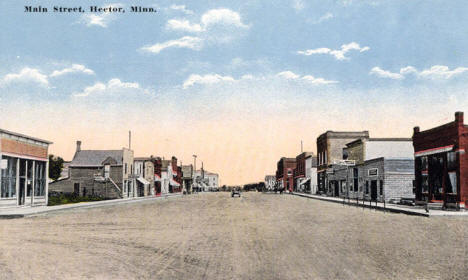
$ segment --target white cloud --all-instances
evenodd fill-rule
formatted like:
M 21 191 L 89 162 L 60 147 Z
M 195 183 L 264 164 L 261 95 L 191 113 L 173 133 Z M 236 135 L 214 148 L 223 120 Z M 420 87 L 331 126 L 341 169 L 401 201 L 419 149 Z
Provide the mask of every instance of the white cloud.
M 405 77 L 401 74 L 397 73 L 393 73 L 389 71 L 384 70 L 379 67 L 373 67 L 370 72 L 371 75 L 375 75 L 382 78 L 387 78 L 399 80 L 404 78 Z
M 358 43 L 354 42 L 350 42 L 352 43 L 342 45 L 340 49 L 339 50 L 335 50 L 327 48 L 323 48 L 311 49 L 303 51 L 297 51 L 297 53 L 303 55 L 308 56 L 316 54 L 329 54 L 335 57 L 335 59 L 340 60 L 348 60 L 349 58 L 345 56 L 345 54 L 352 50 L 357 50 L 360 52 L 364 52 L 370 50 L 369 46 L 361 47 Z
M 165 49 L 170 48 L 186 48 L 194 50 L 200 50 L 203 44 L 203 40 L 201 38 L 197 37 L 188 36 L 184 36 L 184 37 L 175 40 L 171 40 L 161 43 L 157 43 L 151 46 L 149 46 L 141 48 L 141 50 L 148 52 L 154 53 L 158 53 Z
M 192 12 L 194 11 L 188 10 L 190 9 L 187 9 L 185 5 L 176 5 L 174 4 L 170 6 L 169 9 L 183 12 L 184 13 L 189 15 L 194 13 Z
M 317 78 L 311 75 L 306 75 L 301 77 L 301 76 L 291 71 L 284 71 L 279 73 L 275 76 L 280 77 L 288 80 L 303 81 L 312 84 L 316 85 L 323 84 L 333 84 L 338 83 L 338 81 L 330 80 L 326 80 L 322 78 Z
M 72 66 L 68 68 L 65 68 L 61 70 L 57 70 L 53 71 L 50 77 L 55 77 L 71 73 L 81 73 L 90 75 L 94 75 L 94 71 L 85 67 L 84 65 L 76 64 L 72 64 Z
M 248 28 L 248 25 L 244 24 L 241 19 L 240 15 L 238 13 L 228 9 L 213 9 L 206 12 L 202 15 L 200 19 L 200 23 L 192 23 L 185 19 L 171 19 L 167 22 L 166 27 L 167 29 L 179 31 L 192 32 L 198 33 L 207 31 L 210 27 L 218 25 L 225 26 L 231 26 L 239 28 Z
M 449 69 L 449 67 L 441 65 L 435 65 L 430 68 L 420 71 L 418 71 L 414 66 L 407 66 L 399 70 L 399 73 L 393 73 L 389 71 L 376 67 L 371 69 L 370 73 L 383 78 L 398 79 L 404 79 L 407 75 L 412 74 L 419 78 L 424 78 L 436 80 L 447 80 L 455 76 L 463 73 L 468 71 L 468 67 L 458 67 L 452 70 Z
M 39 84 L 39 85 L 47 87 L 49 83 L 47 75 L 43 74 L 37 69 L 26 67 L 25 67 L 18 73 L 12 73 L 8 74 L 3 77 L 3 83 L 7 84 L 15 82 L 31 82 Z
M 180 19 L 172 19 L 167 22 L 166 27 L 168 29 L 180 31 L 193 32 L 200 32 L 204 31 L 200 24 L 191 24 L 188 20 L 184 19 L 178 20 Z
M 115 78 L 110 80 L 106 84 L 99 82 L 91 86 L 85 88 L 82 92 L 74 93 L 73 96 L 78 97 L 83 97 L 102 94 L 109 94 L 114 95 L 119 94 L 128 95 L 138 93 L 142 93 L 149 94 L 150 92 L 149 90 L 141 88 L 141 86 L 137 83 L 123 82 L 119 79 Z
M 224 25 L 230 25 L 241 28 L 248 28 L 248 25 L 243 24 L 239 14 L 229 9 L 222 8 L 220 9 L 214 9 L 210 10 L 203 14 L 201 18 L 201 22 L 205 29 L 210 27 L 210 26 L 219 24 Z
M 117 17 L 116 13 L 106 12 L 102 12 L 104 13 L 86 13 L 80 17 L 81 21 L 81 22 L 85 23 L 87 27 L 95 26 L 104 27 L 102 28 L 107 28 L 110 22 L 116 19 Z M 109 6 L 115 8 L 123 8 L 124 6 L 123 4 L 117 3 L 113 3 L 115 4 L 110 4 L 103 6 L 100 7 L 104 8 L 108 8 Z
M 318 24 L 331 19 L 335 17 L 334 16 L 332 13 L 328 12 L 322 16 L 317 20 L 312 22 L 314 24 Z
M 300 78 L 300 76 L 290 71 L 284 71 L 279 73 L 278 72 L 277 76 L 280 77 L 287 79 L 296 79 Z
M 296 11 L 300 11 L 304 9 L 305 7 L 305 5 L 303 1 L 301 0 L 294 0 L 293 3 L 293 7 Z
M 234 82 L 235 80 L 233 77 L 229 76 L 222 76 L 218 74 L 211 74 L 203 75 L 193 74 L 189 76 L 189 77 L 183 84 L 183 88 L 185 89 L 192 86 L 196 84 L 214 84 L 222 82 Z
M 449 67 L 441 65 L 437 65 L 433 66 L 429 69 L 424 70 L 419 73 L 419 76 L 426 78 L 437 79 L 449 79 L 456 75 L 458 75 L 468 71 L 468 67 L 458 67 L 452 70 L 449 70 Z

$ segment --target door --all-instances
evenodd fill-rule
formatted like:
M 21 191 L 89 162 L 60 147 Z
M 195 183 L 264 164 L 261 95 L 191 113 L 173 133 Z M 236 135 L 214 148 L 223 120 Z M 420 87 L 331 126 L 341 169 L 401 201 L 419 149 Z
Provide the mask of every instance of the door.
M 26 192 L 26 183 L 27 161 L 23 159 L 20 159 L 19 174 L 19 188 L 18 201 L 18 205 L 23 205 L 25 204 Z
M 372 180 L 371 183 L 371 199 L 372 201 L 376 201 L 377 199 L 377 180 Z
M 339 197 L 339 186 L 340 188 L 338 181 L 333 181 L 334 187 L 334 195 L 335 197 Z

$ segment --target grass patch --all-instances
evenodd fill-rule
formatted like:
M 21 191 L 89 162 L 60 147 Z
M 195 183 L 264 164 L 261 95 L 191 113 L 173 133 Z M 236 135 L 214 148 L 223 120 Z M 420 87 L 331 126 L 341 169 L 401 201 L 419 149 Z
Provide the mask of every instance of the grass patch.
M 76 203 L 85 202 L 99 201 L 106 200 L 106 199 L 101 197 L 95 196 L 86 196 L 82 197 L 75 194 L 53 194 L 55 195 L 50 195 L 48 201 L 48 206 Z

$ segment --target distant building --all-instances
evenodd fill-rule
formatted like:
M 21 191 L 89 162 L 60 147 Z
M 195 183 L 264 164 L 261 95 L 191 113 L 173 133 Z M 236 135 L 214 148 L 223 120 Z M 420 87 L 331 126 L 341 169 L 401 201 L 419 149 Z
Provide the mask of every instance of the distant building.
M 421 132 L 419 127 L 415 127 L 413 137 L 414 154 L 416 159 L 415 166 L 415 192 L 417 201 L 442 202 L 445 207 L 467 207 L 468 203 L 468 158 L 467 154 L 468 148 L 468 126 L 464 124 L 464 119 L 463 112 L 455 112 L 455 121 Z
M 219 175 L 215 173 L 214 173 L 201 169 L 202 170 L 198 170 L 195 172 L 196 188 L 200 191 L 208 191 L 215 190 L 219 189 Z
M 282 157 L 277 163 L 276 180 L 278 189 L 287 190 L 292 192 L 293 191 L 294 183 L 294 176 L 293 172 L 296 167 L 296 158 L 290 158 Z
M 154 185 L 155 185 L 154 178 L 154 165 L 152 157 L 135 157 L 134 160 L 134 173 L 136 177 L 136 182 L 137 196 L 141 197 L 142 196 L 149 196 L 155 194 L 155 190 Z
M 310 181 L 311 177 L 306 177 L 306 158 L 314 157 L 312 152 L 304 152 L 296 156 L 296 166 L 293 172 L 294 180 L 294 191 L 301 192 L 305 192 L 310 193 Z M 308 173 L 310 176 L 310 169 Z M 311 168 L 313 167 L 308 167 Z
M 276 176 L 274 175 L 266 175 L 265 178 L 265 187 L 267 191 L 271 191 L 275 190 L 276 184 Z
M 48 147 L 52 142 L 25 135 L 18 133 L 0 129 L 0 156 L 1 160 L 0 165 L 1 169 L 0 192 L 0 207 L 32 206 L 43 205 L 47 205 L 48 201 Z
M 136 197 L 137 193 L 135 179 L 133 172 L 134 159 L 132 150 L 125 148 L 118 150 L 81 150 L 81 141 L 77 141 L 76 150 L 74 157 L 69 166 L 69 178 L 57 181 L 50 184 L 50 191 L 62 193 L 74 193 L 81 196 L 96 196 L 106 198 L 115 198 Z
M 60 175 L 59 180 L 68 178 L 69 176 L 69 166 L 71 162 L 69 161 L 64 161 L 63 164 L 62 170 Z
M 318 190 L 317 187 L 317 157 L 312 154 L 311 154 L 305 157 L 305 175 L 306 181 L 301 183 L 305 184 L 305 192 L 311 193 L 312 194 L 316 194 Z
M 187 193 L 192 193 L 192 183 L 194 174 L 193 173 L 193 165 L 183 165 L 181 166 L 182 176 L 182 189 Z
M 327 171 L 333 165 L 343 160 L 343 148 L 345 148 L 347 143 L 363 138 L 369 138 L 369 131 L 345 132 L 326 131 L 317 138 L 317 183 L 318 191 L 321 193 L 326 193 L 330 194 L 334 193 L 335 187 L 330 185 L 328 178 Z

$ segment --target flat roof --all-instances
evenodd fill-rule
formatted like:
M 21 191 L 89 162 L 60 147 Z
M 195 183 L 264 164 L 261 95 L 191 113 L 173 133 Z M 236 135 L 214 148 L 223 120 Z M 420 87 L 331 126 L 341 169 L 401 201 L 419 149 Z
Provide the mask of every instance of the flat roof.
M 41 139 L 39 138 L 33 137 L 23 134 L 15 132 L 10 131 L 3 129 L 0 128 L 0 133 L 4 133 L 12 135 L 19 137 L 21 137 L 32 140 L 48 144 L 53 144 L 53 142 L 46 140 Z

